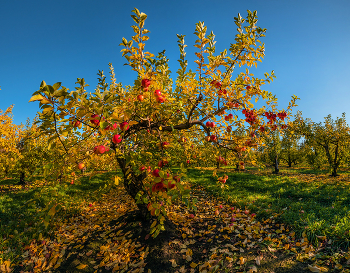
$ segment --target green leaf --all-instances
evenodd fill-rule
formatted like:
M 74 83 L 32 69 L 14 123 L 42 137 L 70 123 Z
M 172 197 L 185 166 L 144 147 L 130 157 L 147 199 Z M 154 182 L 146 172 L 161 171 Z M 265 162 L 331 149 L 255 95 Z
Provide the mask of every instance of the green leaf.
M 109 124 L 108 122 L 102 121 L 104 122 L 100 122 L 100 127 L 101 129 L 105 129 Z
M 158 235 L 160 231 L 160 229 L 157 229 L 155 233 L 154 232 L 153 236 L 155 239 Z

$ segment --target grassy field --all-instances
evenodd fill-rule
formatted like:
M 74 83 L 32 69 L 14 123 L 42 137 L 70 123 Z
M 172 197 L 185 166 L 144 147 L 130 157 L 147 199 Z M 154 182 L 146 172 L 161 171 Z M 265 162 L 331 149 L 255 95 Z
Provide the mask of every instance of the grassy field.
M 142 269 L 144 258 L 152 272 L 175 272 L 180 268 L 173 268 L 175 259 L 184 272 L 190 272 L 197 265 L 207 266 L 210 261 L 218 260 L 211 268 L 225 268 L 226 271 L 217 269 L 207 272 L 254 272 L 258 257 L 264 257 L 264 261 L 259 262 L 259 272 L 310 272 L 308 266 L 313 265 L 325 266 L 335 272 L 349 272 L 350 251 L 348 252 L 350 237 L 350 218 L 349 209 L 350 205 L 349 174 L 343 171 L 338 178 L 333 178 L 323 171 L 316 172 L 306 168 L 281 168 L 281 173 L 277 175 L 271 174 L 271 170 L 260 171 L 252 168 L 244 172 L 237 172 L 229 168 L 225 170 L 229 177 L 226 190 L 217 189 L 217 177 L 213 177 L 214 168 L 188 169 L 188 176 L 200 201 L 195 220 L 188 218 L 190 212 L 186 207 L 176 206 L 171 218 L 182 232 L 159 238 L 165 244 L 160 245 L 146 239 L 140 228 L 142 224 L 129 215 L 135 208 L 122 186 L 114 184 L 114 178 L 117 173 L 103 173 L 81 177 L 73 182 L 67 181 L 58 185 L 36 176 L 26 187 L 16 186 L 17 178 L 0 180 L 0 272 L 6 272 L 26 270 L 30 272 L 43 272 L 40 268 L 51 267 L 54 272 L 95 272 L 97 268 L 102 268 L 104 272 L 111 272 L 113 268 L 105 261 L 106 257 L 115 257 L 115 251 L 139 247 L 138 255 L 134 254 L 127 257 L 122 255 L 117 258 L 136 267 L 134 272 L 138 272 L 136 265 Z M 252 241 L 253 249 L 246 243 L 233 238 L 231 232 L 222 228 L 222 223 L 228 226 L 231 212 L 236 218 L 233 227 L 248 230 L 259 229 L 261 234 Z M 237 246 L 238 253 L 218 259 L 215 255 L 205 251 L 225 246 L 224 242 Z M 188 244 L 187 238 L 198 238 L 186 258 L 181 263 L 183 246 Z M 220 168 L 215 175 L 221 177 L 224 170 Z M 213 214 L 223 204 L 220 215 Z M 112 242 L 119 242 L 117 247 L 111 247 Z M 124 269 L 120 271 L 114 268 L 114 272 L 130 272 Z M 244 210 L 249 210 L 249 215 L 242 214 Z M 181 248 L 172 245 L 181 242 Z
M 340 172 L 341 176 L 334 178 L 329 176 L 326 171 L 316 171 L 305 168 L 299 169 L 282 168 L 279 175 L 272 174 L 272 170 L 267 170 L 262 173 L 253 168 L 245 172 L 238 172 L 227 170 L 229 178 L 226 184 L 229 189 L 222 191 L 217 189 L 216 184 L 217 177 L 213 177 L 213 170 L 203 170 L 193 169 L 189 171 L 189 177 L 193 179 L 193 182 L 204 187 L 214 195 L 242 209 L 246 208 L 256 213 L 259 219 L 266 219 L 273 213 L 281 214 L 278 219 L 282 222 L 291 226 L 300 235 L 305 231 L 309 240 L 315 244 L 319 241 L 317 237 L 325 235 L 329 238 L 333 238 L 335 245 L 349 248 L 350 236 L 350 175 L 346 172 Z M 220 177 L 223 173 L 219 170 L 216 174 Z
M 104 194 L 111 189 L 111 179 L 116 173 L 104 173 L 90 177 L 86 176 L 74 182 L 66 182 L 57 185 L 41 179 L 37 177 L 28 183 L 27 187 L 17 186 L 18 178 L 4 179 L 0 183 L 0 258 L 4 261 L 9 260 L 13 261 L 23 253 L 23 247 L 29 244 L 32 240 L 51 235 L 54 222 L 49 219 L 55 217 L 66 218 L 73 217 L 81 214 L 84 209 L 89 205 L 100 200 Z M 55 204 L 59 204 L 55 207 L 55 215 L 49 215 L 50 210 Z M 51 223 L 45 227 L 45 220 Z

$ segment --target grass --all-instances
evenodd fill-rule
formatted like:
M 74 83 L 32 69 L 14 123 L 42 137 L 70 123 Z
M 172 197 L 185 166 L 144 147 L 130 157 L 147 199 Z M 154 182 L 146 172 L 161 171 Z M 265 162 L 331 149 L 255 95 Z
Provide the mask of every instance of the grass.
M 37 272 L 51 263 L 56 272 L 94 272 L 98 269 L 110 273 L 115 266 L 115 259 L 124 262 L 123 268 L 114 272 L 128 272 L 125 266 L 136 269 L 145 267 L 153 272 L 175 272 L 181 266 L 182 270 L 207 266 L 211 266 L 213 272 L 247 272 L 255 266 L 257 257 L 263 257 L 258 272 L 304 272 L 309 271 L 305 263 L 333 268 L 348 268 L 346 262 L 350 257 L 350 252 L 346 254 L 350 239 L 349 235 L 350 223 L 349 208 L 350 204 L 349 175 L 344 171 L 337 179 L 306 169 L 293 169 L 281 168 L 281 174 L 273 175 L 270 170 L 260 171 L 253 167 L 244 172 L 236 172 L 231 168 L 225 168 L 229 178 L 226 184 L 228 188 L 223 191 L 216 186 L 217 177 L 213 177 L 213 169 L 189 169 L 187 174 L 194 186 L 194 193 L 198 200 L 198 211 L 193 219 L 189 217 L 190 212 L 186 206 L 175 205 L 170 218 L 178 228 L 160 234 L 158 239 L 147 239 L 142 224 L 134 214 L 135 205 L 130 203 L 130 199 L 121 185 L 115 186 L 113 177 L 118 173 L 103 173 L 82 177 L 71 184 L 69 180 L 59 185 L 37 177 L 26 187 L 16 186 L 13 179 L 0 180 L 0 272 L 5 260 L 17 265 L 16 270 L 33 270 Z M 234 228 L 244 233 L 236 235 L 228 227 L 232 213 L 235 217 Z M 247 245 L 245 234 L 251 230 L 259 230 Z M 231 256 L 224 248 L 227 244 L 236 249 Z M 218 170 L 217 175 L 222 176 L 224 170 Z M 242 210 L 249 210 L 249 215 L 243 214 Z M 319 239 L 321 235 L 326 235 L 327 239 Z M 308 241 L 314 244 L 314 252 Z M 214 210 L 219 210 L 219 214 L 214 214 Z M 250 213 L 257 213 L 256 218 Z M 174 268 L 174 261 L 179 266 Z
M 326 174 L 320 175 L 316 175 L 309 170 L 302 169 L 301 171 L 283 168 L 278 176 L 265 171 L 263 175 L 257 173 L 254 169 L 246 172 L 233 172 L 227 169 L 229 178 L 226 184 L 229 189 L 222 191 L 216 187 L 216 182 L 217 178 L 213 176 L 213 171 L 193 169 L 188 172 L 189 176 L 195 183 L 205 187 L 210 192 L 235 206 L 244 209 L 246 208 L 257 213 L 258 219 L 267 218 L 273 213 L 281 214 L 278 220 L 292 227 L 300 235 L 305 231 L 310 242 L 317 243 L 318 239 L 316 236 L 326 235 L 328 238 L 332 238 L 334 243 L 345 248 L 349 248 L 350 236 L 350 189 L 349 191 L 350 179 L 346 172 L 335 179 Z M 216 173 L 219 177 L 223 175 L 222 171 Z
M 7 179 L 0 181 L 0 259 L 13 261 L 23 253 L 22 247 L 29 244 L 33 239 L 37 239 L 44 236 L 51 236 L 52 223 L 45 227 L 44 220 L 49 220 L 48 216 L 49 210 L 53 205 L 58 204 L 55 210 L 56 216 L 67 217 L 79 215 L 84 207 L 101 199 L 103 194 L 109 190 L 111 183 L 107 183 L 116 173 L 106 173 L 92 176 L 92 178 L 84 177 L 73 184 L 66 182 L 61 185 L 35 178 L 28 182 L 28 186 L 24 187 L 13 184 L 19 181 L 15 178 Z

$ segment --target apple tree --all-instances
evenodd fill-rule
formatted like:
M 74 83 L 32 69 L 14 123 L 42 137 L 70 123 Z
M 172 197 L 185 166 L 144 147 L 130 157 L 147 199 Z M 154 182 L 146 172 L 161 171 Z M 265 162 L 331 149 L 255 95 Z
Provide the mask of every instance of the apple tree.
M 179 141 L 188 147 L 200 142 L 235 151 L 235 143 L 239 142 L 240 149 L 257 142 L 255 131 L 263 126 L 273 126 L 280 127 L 283 120 L 289 114 L 297 98 L 293 96 L 286 110 L 277 111 L 277 98 L 261 87 L 273 80 L 275 73 L 266 73 L 263 79 L 255 77 L 247 68 L 258 65 L 264 56 L 265 48 L 260 39 L 265 36 L 266 30 L 257 26 L 257 12 L 248 11 L 247 19 L 242 18 L 240 14 L 234 19 L 238 32 L 228 50 L 216 54 L 213 31 L 208 34 L 203 22 L 197 23 L 195 29 L 195 71 L 188 69 L 185 48 L 185 35 L 177 35 L 180 55 L 176 79 L 171 79 L 167 56 L 164 51 L 154 55 L 145 49 L 149 31 L 144 27 L 147 16 L 135 8 L 131 16 L 135 23 L 132 28 L 135 33 L 130 40 L 122 38 L 122 55 L 126 58 L 126 63 L 137 75 L 133 84 L 125 86 L 116 82 L 113 66 L 109 64 L 111 80 L 108 84 L 102 70 L 98 74 L 98 85 L 94 92 L 90 93 L 86 90 L 87 85 L 83 79 L 78 78 L 76 90 L 70 91 L 59 82 L 48 86 L 43 80 L 39 90 L 34 93 L 30 101 L 39 101 L 40 110 L 40 128 L 57 139 L 72 162 L 80 162 L 92 157 L 102 157 L 107 153 L 112 153 L 118 166 L 122 172 L 125 190 L 136 203 L 142 218 L 147 219 L 150 213 L 153 220 L 151 232 L 155 238 L 163 228 L 167 217 L 167 209 L 175 199 L 180 199 L 191 208 L 195 209 L 195 200 L 189 201 L 190 185 L 186 183 L 186 162 L 182 162 L 179 173 L 172 173 L 172 162 L 176 162 L 179 151 Z M 94 135 L 98 136 L 95 146 L 85 146 L 86 140 Z M 233 69 L 246 67 L 245 71 L 233 77 Z M 254 108 L 254 103 L 260 99 L 267 104 L 259 108 Z M 242 132 L 238 139 L 235 132 Z M 181 141 L 182 137 L 186 138 L 186 142 Z M 81 129 L 75 130 L 78 125 Z
M 332 120 L 331 115 L 326 116 L 324 122 L 316 123 L 309 119 L 304 119 L 300 116 L 298 120 L 300 126 L 300 130 L 306 141 L 307 145 L 312 145 L 314 151 L 321 150 L 324 152 L 332 176 L 337 176 L 337 172 L 340 166 L 345 163 L 346 159 L 349 155 L 350 133 L 350 129 L 346 122 L 345 112 L 340 119 L 339 116 L 336 120 Z
M 12 112 L 13 108 L 13 104 L 12 106 L 8 107 L 4 113 L 0 108 L 0 171 L 7 177 L 13 169 L 15 165 L 15 163 L 19 156 L 19 151 L 16 145 L 19 141 L 21 137 L 22 133 L 22 125 L 17 125 L 13 123 L 13 116 Z

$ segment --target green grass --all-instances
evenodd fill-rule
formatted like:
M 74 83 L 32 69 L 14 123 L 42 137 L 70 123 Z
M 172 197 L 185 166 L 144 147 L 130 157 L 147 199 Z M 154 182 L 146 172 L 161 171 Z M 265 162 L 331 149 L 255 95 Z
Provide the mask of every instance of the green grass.
M 218 190 L 216 184 L 217 178 L 212 176 L 214 172 L 192 169 L 187 172 L 193 182 L 203 186 L 214 195 L 242 209 L 249 209 L 257 214 L 258 219 L 268 218 L 275 213 L 280 214 L 278 220 L 289 225 L 300 235 L 305 231 L 310 241 L 315 243 L 318 241 L 316 236 L 325 235 L 333 240 L 337 246 L 348 248 L 350 240 L 349 229 L 350 231 L 350 200 L 349 179 L 332 179 L 326 176 L 311 180 L 309 175 L 297 175 L 294 177 L 270 174 L 258 175 L 246 172 L 238 173 L 228 173 L 229 178 L 226 183 L 228 190 Z M 221 171 L 216 174 L 222 176 Z
M 234 172 L 232 168 L 227 168 L 229 178 L 226 184 L 229 189 L 223 191 L 217 187 L 217 177 L 213 177 L 213 172 L 207 170 L 189 169 L 187 174 L 193 183 L 201 185 L 220 200 L 224 200 L 241 209 L 248 209 L 256 213 L 258 219 L 266 219 L 276 214 L 280 214 L 277 220 L 291 226 L 300 236 L 304 231 L 311 242 L 317 243 L 317 235 L 326 235 L 334 241 L 336 246 L 349 247 L 350 237 L 350 202 L 349 177 L 344 174 L 337 178 L 332 178 L 327 175 L 315 175 L 319 173 L 308 169 L 291 169 L 281 168 L 282 175 L 269 174 L 270 170 L 260 172 L 255 168 L 251 168 L 246 172 Z M 0 181 L 0 259 L 13 261 L 23 253 L 23 247 L 35 239 L 40 238 L 40 234 L 50 236 L 51 226 L 45 227 L 43 220 L 48 214 L 52 201 L 59 202 L 59 209 L 57 213 L 66 218 L 77 216 L 86 205 L 101 200 L 102 194 L 107 193 L 113 185 L 113 178 L 116 173 L 108 173 L 98 174 L 90 178 L 86 176 L 77 181 L 72 186 L 68 181 L 58 185 L 42 180 L 34 180 L 30 182 L 30 187 L 26 189 L 12 185 L 18 180 L 9 179 Z M 222 176 L 222 170 L 216 174 Z
M 99 200 L 102 194 L 107 192 L 113 184 L 111 179 L 116 173 L 109 172 L 93 176 L 91 179 L 86 176 L 72 184 L 68 182 L 63 182 L 59 185 L 42 180 L 34 180 L 29 182 L 29 187 L 25 189 L 13 184 L 18 183 L 18 179 L 8 179 L 0 181 L 0 259 L 13 261 L 17 256 L 22 254 L 23 250 L 22 247 L 26 245 L 35 238 L 36 239 L 40 238 L 40 235 L 50 236 L 52 225 L 58 223 L 50 223 L 46 228 L 43 223 L 43 219 L 50 220 L 48 217 L 48 212 L 50 208 L 54 203 L 58 203 L 57 213 L 66 218 L 72 217 L 79 214 L 82 207 Z

